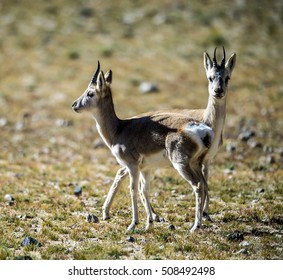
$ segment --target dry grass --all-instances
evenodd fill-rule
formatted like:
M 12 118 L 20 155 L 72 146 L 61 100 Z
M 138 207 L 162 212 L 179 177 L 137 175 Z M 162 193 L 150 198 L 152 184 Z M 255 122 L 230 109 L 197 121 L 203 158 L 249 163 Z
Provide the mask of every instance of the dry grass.
M 282 166 L 283 115 L 282 106 L 283 89 L 282 82 L 282 5 L 280 1 L 254 1 L 242 2 L 208 1 L 178 1 L 177 5 L 169 1 L 111 1 L 10 1 L 0 3 L 0 75 L 1 139 L 0 154 L 0 259 L 12 259 L 27 255 L 35 259 L 282 259 L 282 222 L 283 175 Z M 232 78 L 228 100 L 225 144 L 212 167 L 210 177 L 211 211 L 214 223 L 205 223 L 203 230 L 190 237 L 186 232 L 194 218 L 194 200 L 190 189 L 173 170 L 156 172 L 151 190 L 153 205 L 166 222 L 156 223 L 154 229 L 144 233 L 144 212 L 140 204 L 141 223 L 132 235 L 136 240 L 132 243 L 127 241 L 126 226 L 131 220 L 130 201 L 127 186 L 123 186 L 114 204 L 111 221 L 101 221 L 101 208 L 109 187 L 118 167 L 110 152 L 104 147 L 94 149 L 94 143 L 98 136 L 91 116 L 74 114 L 70 108 L 71 102 L 83 92 L 99 58 L 104 69 L 112 68 L 114 75 L 114 99 L 118 115 L 124 117 L 150 110 L 166 108 L 197 108 L 206 106 L 207 94 L 202 58 L 203 50 L 211 52 L 216 45 L 225 45 L 228 52 L 236 51 L 239 58 Z M 253 139 L 263 145 L 254 149 L 237 138 L 242 130 L 254 130 L 258 133 Z M 138 90 L 139 83 L 145 80 L 156 82 L 161 90 L 157 93 L 142 96 Z M 25 236 L 32 236 L 42 243 L 42 247 L 33 246 L 23 247 L 21 242 Z M 229 234 L 238 232 L 243 235 L 246 244 L 227 238 Z M 88 213 L 98 215 L 100 222 L 96 224 L 86 222 Z M 16 202 L 9 206 L 4 199 L 5 194 L 11 194 Z M 227 152 L 225 146 L 231 143 L 237 144 L 235 153 Z M 82 196 L 78 198 L 73 193 L 75 186 L 82 186 Z M 175 231 L 168 229 L 169 223 L 177 226 Z

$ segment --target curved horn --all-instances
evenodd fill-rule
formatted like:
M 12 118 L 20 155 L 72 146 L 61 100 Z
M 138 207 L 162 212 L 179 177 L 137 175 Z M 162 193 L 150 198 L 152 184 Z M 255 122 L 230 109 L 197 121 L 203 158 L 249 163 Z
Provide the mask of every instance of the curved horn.
M 226 55 L 224 45 L 223 48 L 223 58 L 221 62 L 221 67 L 225 67 Z
M 100 69 L 100 62 L 98 61 L 97 67 L 96 71 L 93 76 L 90 83 L 92 84 L 96 84 L 97 77 L 99 73 Z
M 216 67 L 217 66 L 216 55 L 217 46 L 214 51 L 213 62 L 213 66 Z

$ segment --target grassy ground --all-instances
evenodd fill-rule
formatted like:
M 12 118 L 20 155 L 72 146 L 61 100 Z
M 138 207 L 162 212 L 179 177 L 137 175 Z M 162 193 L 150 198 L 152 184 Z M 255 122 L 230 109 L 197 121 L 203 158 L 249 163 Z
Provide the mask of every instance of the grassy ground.
M 27 1 L 5 0 L 0 2 L 0 108 L 0 156 L 0 259 L 11 259 L 28 256 L 34 259 L 283 259 L 282 235 L 283 231 L 283 176 L 282 165 L 283 115 L 282 52 L 283 6 L 281 1 L 202 1 L 146 1 Z M 238 56 L 229 91 L 224 145 L 211 168 L 210 176 L 211 212 L 214 223 L 205 222 L 203 229 L 191 237 L 186 233 L 194 218 L 194 198 L 190 187 L 172 170 L 157 170 L 151 189 L 152 203 L 165 222 L 156 223 L 150 232 L 144 232 L 145 214 L 140 204 L 141 223 L 132 235 L 134 242 L 129 242 L 125 230 L 131 219 L 130 201 L 127 184 L 122 187 L 113 206 L 111 221 L 101 221 L 101 208 L 118 166 L 110 153 L 105 147 L 97 145 L 99 137 L 91 116 L 73 114 L 70 106 L 86 87 L 99 58 L 103 69 L 111 68 L 114 72 L 113 91 L 117 113 L 121 118 L 151 110 L 170 108 L 200 108 L 207 105 L 207 83 L 204 74 L 202 55 L 204 51 L 212 52 L 215 46 L 226 46 L 227 53 L 236 52 Z M 137 85 L 146 80 L 157 83 L 159 92 L 141 96 Z M 43 246 L 20 246 L 25 236 L 36 238 Z M 238 139 L 241 132 L 257 132 L 247 143 Z M 86 219 L 89 213 L 98 216 L 100 223 L 89 223 Z M 9 204 L 3 197 L 10 193 L 16 201 Z M 73 190 L 78 186 L 82 188 L 82 196 L 76 197 Z M 226 150 L 234 144 L 236 151 Z M 169 224 L 176 226 L 175 230 L 170 229 Z

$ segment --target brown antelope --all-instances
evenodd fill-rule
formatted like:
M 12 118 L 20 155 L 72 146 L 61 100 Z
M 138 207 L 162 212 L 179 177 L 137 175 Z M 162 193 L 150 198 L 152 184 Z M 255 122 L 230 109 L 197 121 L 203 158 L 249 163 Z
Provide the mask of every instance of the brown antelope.
M 185 116 L 189 118 L 205 124 L 213 129 L 214 136 L 210 146 L 202 162 L 203 166 L 202 171 L 207 182 L 208 178 L 208 167 L 215 156 L 222 143 L 223 135 L 223 131 L 226 113 L 226 102 L 228 87 L 228 82 L 230 78 L 236 62 L 236 55 L 234 52 L 226 62 L 225 50 L 223 46 L 223 57 L 220 64 L 217 63 L 216 54 L 216 47 L 212 61 L 210 57 L 205 51 L 204 56 L 204 66 L 208 82 L 208 91 L 209 93 L 207 107 L 204 109 L 191 110 L 187 109 L 178 110 L 174 109 L 167 112 L 165 111 L 159 112 L 159 115 L 163 113 L 181 115 L 181 119 Z M 109 211 L 116 193 L 120 186 L 120 182 L 125 178 L 128 172 L 126 167 L 122 167 L 117 173 L 114 181 L 110 189 L 107 197 L 103 206 L 103 219 L 109 218 Z M 158 221 L 159 217 L 154 211 L 149 202 L 148 190 L 150 179 L 150 169 L 146 172 L 142 172 L 140 178 L 140 192 L 143 203 L 148 202 L 151 215 L 154 220 Z M 208 214 L 209 199 L 208 188 L 204 189 L 205 203 L 203 211 L 203 216 L 209 220 L 211 220 Z
M 201 227 L 205 197 L 205 192 L 208 188 L 206 179 L 202 171 L 204 161 L 211 146 L 214 142 L 214 133 L 211 127 L 190 116 L 187 116 L 178 112 L 152 112 L 122 120 L 118 118 L 115 112 L 113 103 L 111 86 L 112 80 L 112 71 L 110 70 L 105 74 L 101 71 L 99 63 L 97 69 L 84 93 L 73 103 L 72 107 L 76 112 L 89 111 L 95 119 L 98 132 L 117 160 L 122 167 L 118 171 L 103 208 L 103 218 L 109 217 L 109 209 L 121 180 L 128 174 L 130 178 L 130 188 L 132 207 L 132 221 L 128 228 L 128 232 L 134 230 L 138 222 L 138 218 L 137 195 L 140 181 L 140 192 L 147 216 L 146 229 L 150 228 L 156 216 L 151 206 L 148 193 L 149 177 L 149 171 L 154 168 L 160 167 L 173 166 L 186 181 L 190 183 L 194 191 L 196 200 L 195 221 L 190 231 L 193 232 L 199 227 Z
M 226 62 L 226 56 L 225 49 L 223 46 L 223 57 L 220 64 L 217 63 L 216 54 L 217 47 L 214 51 L 213 61 L 205 51 L 204 53 L 204 66 L 208 82 L 208 101 L 206 109 L 188 110 L 190 109 L 178 110 L 174 110 L 174 112 L 178 112 L 198 121 L 203 123 L 212 128 L 214 133 L 214 137 L 210 147 L 203 161 L 203 174 L 208 182 L 208 166 L 216 155 L 223 142 L 223 132 L 226 114 L 226 101 L 228 89 L 228 83 L 231 77 L 231 75 L 236 63 L 236 55 L 234 52 Z M 208 214 L 209 199 L 208 190 L 207 188 L 205 191 L 205 203 L 203 211 L 203 216 L 211 221 L 211 219 Z

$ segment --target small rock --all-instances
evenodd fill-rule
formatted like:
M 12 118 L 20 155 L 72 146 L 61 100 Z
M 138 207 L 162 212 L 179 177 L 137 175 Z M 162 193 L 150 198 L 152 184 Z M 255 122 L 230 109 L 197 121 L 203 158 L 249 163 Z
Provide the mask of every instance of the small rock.
M 0 118 L 0 127 L 3 127 L 7 125 L 8 124 L 8 120 L 5 118 Z
M 20 131 L 24 129 L 25 127 L 25 126 L 24 122 L 20 121 L 18 121 L 15 125 L 15 129 L 18 131 Z
M 266 153 L 272 153 L 274 149 L 273 148 L 273 147 L 265 145 L 263 148 L 263 152 Z
M 131 243 L 135 242 L 135 238 L 131 236 L 127 237 L 126 241 L 131 242 Z
M 229 167 L 231 168 L 227 168 L 223 170 L 224 174 L 229 175 L 236 173 L 235 172 L 234 167 Z
M 82 194 L 82 188 L 78 186 L 76 186 L 74 190 L 74 194 L 77 196 L 81 196 Z
M 266 158 L 266 162 L 270 164 L 272 164 L 276 163 L 276 160 L 274 156 L 272 155 L 268 155 Z
M 80 53 L 76 50 L 70 50 L 67 54 L 69 59 L 71 60 L 75 60 L 80 58 Z
M 155 192 L 154 195 L 155 197 L 159 197 L 161 194 L 161 192 Z
M 56 125 L 59 127 L 68 127 L 73 126 L 73 121 L 69 120 L 61 119 L 57 119 L 56 121 Z
M 257 190 L 256 188 L 256 193 L 264 193 L 265 191 L 266 190 L 262 188 L 258 188 Z
M 15 199 L 11 196 L 13 195 L 7 194 L 4 196 L 5 201 L 10 205 L 13 205 L 15 201 Z
M 42 246 L 42 244 L 34 238 L 32 237 L 25 237 L 23 241 L 21 242 L 21 246 L 25 246 L 34 245 L 40 247 Z
M 231 233 L 227 235 L 228 240 L 233 241 L 242 241 L 244 240 L 244 236 L 243 234 L 238 232 L 233 232 L 235 233 Z
M 255 204 L 259 202 L 259 199 L 255 199 L 251 201 L 251 204 Z
M 90 222 L 94 223 L 98 223 L 99 221 L 98 217 L 93 214 L 89 214 L 87 217 L 87 221 Z
M 161 25 L 166 23 L 167 19 L 166 15 L 164 14 L 156 14 L 153 18 L 153 23 L 156 25 Z
M 254 131 L 250 130 L 246 130 L 248 131 L 245 131 L 239 134 L 238 138 L 242 141 L 246 142 L 256 135 Z
M 125 13 L 122 18 L 122 21 L 124 24 L 131 25 L 135 23 L 144 17 L 144 11 L 142 10 L 135 10 L 137 11 L 129 12 Z
M 23 177 L 25 175 L 21 173 L 14 173 L 14 177 L 18 179 Z
M 175 230 L 177 228 L 172 224 L 170 224 L 168 228 L 171 230 Z
M 242 241 L 239 245 L 239 246 L 244 247 L 249 247 L 250 245 L 251 244 L 247 241 Z
M 146 93 L 150 93 L 157 92 L 159 91 L 158 87 L 155 83 L 147 82 L 142 82 L 139 87 L 139 91 L 144 94 Z
M 93 16 L 94 14 L 94 10 L 92 8 L 88 7 L 85 7 L 81 8 L 81 9 L 79 13 L 82 17 L 89 18 Z
M 234 152 L 236 149 L 236 145 L 231 143 L 226 146 L 226 151 L 229 152 Z
M 251 139 L 247 141 L 248 146 L 253 149 L 258 148 L 262 148 L 263 146 L 263 144 L 259 142 L 255 141 L 257 140 Z
M 34 217 L 32 215 L 26 214 L 21 214 L 17 216 L 18 219 L 23 220 L 31 219 Z
M 244 249 L 241 249 L 234 254 L 242 254 L 247 255 L 248 254 L 248 250 L 246 248 L 242 248 Z

